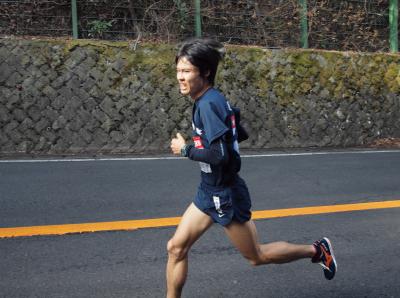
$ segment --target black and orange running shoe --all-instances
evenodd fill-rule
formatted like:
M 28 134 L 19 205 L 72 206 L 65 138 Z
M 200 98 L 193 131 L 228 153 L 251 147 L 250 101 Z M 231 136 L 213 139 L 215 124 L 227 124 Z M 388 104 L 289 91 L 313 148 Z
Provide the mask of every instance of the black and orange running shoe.
M 313 243 L 313 244 L 316 249 L 317 253 L 315 255 L 312 259 L 313 264 L 314 263 L 319 263 L 323 268 L 324 275 L 326 279 L 330 280 L 333 279 L 337 271 L 337 263 L 334 255 L 332 246 L 328 238 L 326 237 L 325 237 Z

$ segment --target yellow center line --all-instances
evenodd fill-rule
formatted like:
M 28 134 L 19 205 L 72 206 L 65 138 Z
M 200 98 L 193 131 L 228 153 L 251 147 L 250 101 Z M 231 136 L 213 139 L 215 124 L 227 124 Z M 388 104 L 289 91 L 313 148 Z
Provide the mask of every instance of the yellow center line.
M 22 227 L 0 228 L 0 238 L 47 235 L 62 235 L 76 233 L 82 233 L 106 231 L 137 230 L 135 229 L 177 226 L 182 217 L 169 217 L 167 218 L 161 218 L 136 220 L 105 222 L 55 225 L 35 226 Z M 364 203 L 318 206 L 270 210 L 253 211 L 252 219 L 263 219 L 283 217 L 309 215 L 356 211 L 392 208 L 400 208 L 400 200 L 395 200 L 391 201 L 381 201 Z

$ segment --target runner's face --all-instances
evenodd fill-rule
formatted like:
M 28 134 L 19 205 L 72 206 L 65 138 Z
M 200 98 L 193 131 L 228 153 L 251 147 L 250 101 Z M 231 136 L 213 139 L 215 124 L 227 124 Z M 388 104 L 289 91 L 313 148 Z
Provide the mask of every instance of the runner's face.
M 200 72 L 198 68 L 189 62 L 186 57 L 183 57 L 178 60 L 177 67 L 177 77 L 181 94 L 185 95 L 189 95 L 192 99 L 196 100 L 198 98 L 208 89 L 209 85 L 208 81 L 204 78 L 200 76 Z

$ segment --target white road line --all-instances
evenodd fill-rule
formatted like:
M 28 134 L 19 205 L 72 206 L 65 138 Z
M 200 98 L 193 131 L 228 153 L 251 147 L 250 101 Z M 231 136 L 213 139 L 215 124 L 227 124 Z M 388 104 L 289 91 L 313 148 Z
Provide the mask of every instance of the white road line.
M 328 152 L 330 151 L 324 152 L 311 152 L 289 153 L 283 153 L 263 154 L 241 155 L 241 157 L 251 158 L 260 157 L 270 157 L 291 156 L 308 156 L 319 155 L 323 155 L 354 154 L 371 154 L 392 153 L 400 153 L 400 150 L 375 150 L 373 151 L 367 150 L 365 151 L 334 151 Z
M 120 158 L 116 157 L 104 158 L 77 158 L 55 159 L 27 159 L 1 160 L 0 158 L 0 163 L 35 163 L 58 162 L 82 162 L 105 161 L 141 161 L 164 160 L 182 160 L 187 158 L 181 157 L 164 156 L 166 157 L 126 157 Z M 360 154 L 375 154 L 396 153 L 400 153 L 400 150 L 364 150 L 356 151 L 336 151 L 314 152 L 283 153 L 257 154 L 251 154 L 241 155 L 242 158 L 251 158 L 274 157 L 302 156 L 327 155 Z
M 0 160 L 0 163 L 34 163 L 57 162 L 83 162 L 104 161 L 136 161 L 159 160 L 173 160 L 186 159 L 183 157 L 146 157 L 138 158 L 140 157 L 135 158 L 133 157 L 119 158 L 115 158 L 109 157 L 111 158 L 78 158 L 70 159 L 72 158 L 60 159 L 32 159 L 10 160 Z

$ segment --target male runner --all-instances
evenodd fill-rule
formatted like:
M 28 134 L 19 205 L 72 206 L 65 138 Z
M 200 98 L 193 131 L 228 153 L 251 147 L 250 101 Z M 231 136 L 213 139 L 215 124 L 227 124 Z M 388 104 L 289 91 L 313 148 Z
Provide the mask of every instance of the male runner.
M 184 213 L 175 233 L 167 244 L 168 260 L 166 272 L 167 284 L 167 297 L 180 297 L 188 271 L 188 251 L 197 239 L 215 222 L 223 226 L 225 232 L 240 252 L 252 265 L 275 264 L 285 263 L 304 258 L 311 258 L 313 263 L 320 263 L 323 267 L 324 274 L 327 279 L 332 279 L 336 273 L 337 267 L 330 242 L 327 238 L 323 238 L 310 245 L 297 245 L 284 242 L 276 242 L 268 244 L 259 244 L 256 227 L 251 218 L 251 202 L 248 190 L 244 181 L 238 174 L 241 162 L 239 152 L 237 126 L 235 114 L 225 97 L 213 87 L 218 64 L 224 55 L 223 45 L 213 40 L 201 39 L 192 39 L 182 44 L 176 56 L 177 77 L 181 94 L 190 96 L 194 102 L 192 118 L 193 130 L 193 143 L 187 143 L 179 132 L 171 142 L 171 149 L 174 154 L 180 154 L 192 160 L 200 162 L 201 174 L 201 182 L 194 200 Z

